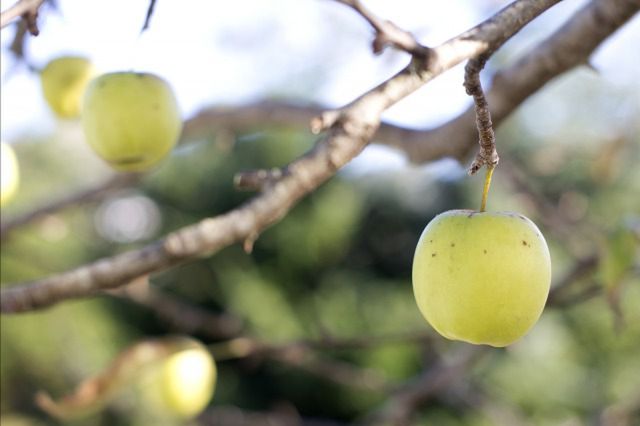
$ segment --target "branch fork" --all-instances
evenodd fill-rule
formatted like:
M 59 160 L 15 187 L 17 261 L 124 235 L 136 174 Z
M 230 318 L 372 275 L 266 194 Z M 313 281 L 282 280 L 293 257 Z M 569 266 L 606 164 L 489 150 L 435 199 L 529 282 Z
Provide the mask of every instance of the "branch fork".
M 0 14 L 0 28 L 3 28 L 11 23 L 16 17 L 22 17 L 28 30 L 33 36 L 37 36 L 39 33 L 39 29 L 37 24 L 38 10 L 45 0 L 21 0 Z

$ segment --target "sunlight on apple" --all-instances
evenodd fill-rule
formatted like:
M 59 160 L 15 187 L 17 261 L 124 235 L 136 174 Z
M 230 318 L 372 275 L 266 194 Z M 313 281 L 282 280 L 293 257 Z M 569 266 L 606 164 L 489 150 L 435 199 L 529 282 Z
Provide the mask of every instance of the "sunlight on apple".
M 181 351 L 158 363 L 146 367 L 142 373 L 143 377 L 140 379 L 142 395 L 146 403 L 155 410 L 166 415 L 185 419 L 197 415 L 207 406 L 214 394 L 217 375 L 216 365 L 210 353 L 202 346 Z
M 419 309 L 428 322 L 442 335 L 450 339 L 500 347 L 509 345 L 527 333 L 540 317 L 549 292 L 551 276 L 551 263 L 548 248 L 543 236 L 533 222 L 520 214 L 508 212 L 479 212 L 468 210 L 453 210 L 438 215 L 425 228 L 416 249 L 413 265 L 413 283 L 414 293 Z

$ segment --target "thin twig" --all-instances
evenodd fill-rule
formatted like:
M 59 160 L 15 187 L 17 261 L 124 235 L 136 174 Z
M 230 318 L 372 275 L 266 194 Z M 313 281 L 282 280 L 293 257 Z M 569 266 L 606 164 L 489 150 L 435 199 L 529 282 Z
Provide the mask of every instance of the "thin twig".
M 422 331 L 375 336 L 343 337 L 325 337 L 318 339 L 306 339 L 280 344 L 272 344 L 244 336 L 212 345 L 212 350 L 218 359 L 232 359 L 243 358 L 254 355 L 273 353 L 294 353 L 312 350 L 333 351 L 341 351 L 359 349 L 367 349 L 390 345 L 417 343 L 429 343 L 433 339 L 432 335 Z
M 153 15 L 157 0 L 150 0 L 149 3 L 145 19 L 143 26 L 141 30 L 141 33 L 148 29 L 150 24 L 151 19 Z
M 210 426 L 263 426 L 267 425 L 288 426 L 346 426 L 349 424 L 342 421 L 323 419 L 317 417 L 307 418 L 300 415 L 295 408 L 288 402 L 279 401 L 270 411 L 255 411 L 235 406 L 223 405 L 219 403 L 210 405 L 202 414 L 198 416 L 198 424 Z
M 574 284 L 594 273 L 598 265 L 599 259 L 597 255 L 592 255 L 576 261 L 571 270 L 565 274 L 563 278 L 558 281 L 553 287 L 550 292 L 548 300 L 548 304 L 553 305 L 557 304 L 561 305 L 567 298 L 563 296 Z
M 312 374 L 323 377 L 337 383 L 377 391 L 388 391 L 392 383 L 373 370 L 359 368 L 352 364 L 320 357 L 317 352 L 368 349 L 391 345 L 404 344 L 427 343 L 431 341 L 432 335 L 425 332 L 418 332 L 376 336 L 363 336 L 352 338 L 324 338 L 316 340 L 308 339 L 278 344 L 273 344 L 248 336 L 242 336 L 223 342 L 213 344 L 209 346 L 211 352 L 215 359 L 219 361 L 252 357 L 257 358 L 270 359 L 302 369 Z
M 9 46 L 9 50 L 15 56 L 16 60 L 12 67 L 7 72 L 4 77 L 7 81 L 11 74 L 19 67 L 21 63 L 25 64 L 30 72 L 38 72 L 38 67 L 31 63 L 26 53 L 26 48 L 28 39 L 26 36 L 28 32 L 27 24 L 25 20 L 19 20 L 16 25 L 16 30 L 12 41 Z
M 242 330 L 242 320 L 232 315 L 224 313 L 216 314 L 196 306 L 184 302 L 150 285 L 147 278 L 143 277 L 123 287 L 107 291 L 110 295 L 134 302 L 151 310 L 162 320 L 168 324 L 171 328 L 187 334 L 198 333 L 211 339 L 230 338 L 238 335 Z
M 27 28 L 33 36 L 37 36 L 39 33 L 37 22 L 38 10 L 45 0 L 19 0 L 18 2 L 1 13 L 0 18 L 0 28 L 3 28 L 11 23 L 15 19 L 21 16 L 25 20 Z
M 96 185 L 88 189 L 67 195 L 43 205 L 23 215 L 8 220 L 0 225 L 0 240 L 4 240 L 15 229 L 26 224 L 30 223 L 70 205 L 76 205 L 93 201 L 124 187 L 129 186 L 140 179 L 142 175 L 136 174 L 120 174 L 115 175 Z
M 480 149 L 469 170 L 469 174 L 473 175 L 482 167 L 486 165 L 489 169 L 495 168 L 499 161 L 499 157 L 496 149 L 494 132 L 489 107 L 482 88 L 480 80 L 480 72 L 484 67 L 488 59 L 489 55 L 482 55 L 477 58 L 469 60 L 465 68 L 465 79 L 464 84 L 467 94 L 473 97 L 474 101 L 476 116 L 476 124 L 478 131 Z
M 338 2 L 350 7 L 363 17 L 374 29 L 376 33 L 372 46 L 373 52 L 377 54 L 381 53 L 385 47 L 390 45 L 425 60 L 430 56 L 431 49 L 419 43 L 416 39 L 414 35 L 407 31 L 402 29 L 390 21 L 381 19 L 370 11 L 358 0 L 335 0 Z
M 564 297 L 554 297 L 554 299 L 549 302 L 550 306 L 557 308 L 564 308 L 584 302 L 602 294 L 604 288 L 602 284 L 595 281 L 591 281 L 585 286 L 570 296 Z
M 322 359 L 310 351 L 298 352 L 278 352 L 268 353 L 267 357 L 271 359 L 297 368 L 306 372 L 341 385 L 372 391 L 385 392 L 390 389 L 391 385 L 388 380 L 378 372 L 372 369 L 360 367 L 350 363 L 333 359 Z
M 469 372 L 469 366 L 477 362 L 488 352 L 488 348 L 480 346 L 465 345 L 458 351 L 445 357 L 441 357 L 440 361 L 436 363 L 413 381 L 394 392 L 387 401 L 381 411 L 375 413 L 363 422 L 369 425 L 379 425 L 408 426 L 414 424 L 411 420 L 417 410 L 443 390 L 454 384 Z

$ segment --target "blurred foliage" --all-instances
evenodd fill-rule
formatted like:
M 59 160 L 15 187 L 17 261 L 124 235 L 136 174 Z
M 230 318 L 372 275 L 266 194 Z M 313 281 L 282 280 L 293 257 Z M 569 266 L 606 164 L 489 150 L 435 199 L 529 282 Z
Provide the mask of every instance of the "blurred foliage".
M 593 152 L 522 139 L 501 152 L 503 162 L 515 165 L 526 175 L 526 190 L 498 174 L 490 202 L 494 208 L 518 209 L 540 224 L 553 250 L 555 271 L 567 271 L 576 259 L 591 252 L 601 256 L 599 273 L 570 285 L 580 288 L 595 280 L 599 286 L 621 292 L 619 311 L 625 322 L 616 332 L 611 307 L 603 295 L 559 309 L 549 308 L 529 336 L 506 350 L 493 350 L 492 357 L 470 371 L 465 380 L 490 402 L 478 405 L 440 396 L 423 411 L 423 422 L 458 425 L 506 424 L 515 416 L 539 425 L 591 419 L 610 406 L 637 394 L 640 383 L 640 310 L 637 244 L 638 201 L 629 197 L 629 186 L 637 185 L 637 145 L 625 145 L 630 154 L 618 160 L 615 178 L 602 179 L 592 166 L 594 156 L 602 162 L 598 148 Z M 420 231 L 435 213 L 452 208 L 469 208 L 478 203 L 480 180 L 440 178 L 429 169 L 406 169 L 373 176 L 352 173 L 335 178 L 299 204 L 282 222 L 263 233 L 250 256 L 234 245 L 213 257 L 188 264 L 153 278 L 153 285 L 183 300 L 215 312 L 227 311 L 244 319 L 246 333 L 272 343 L 308 338 L 384 335 L 426 329 L 413 300 L 410 282 L 411 259 Z M 119 299 L 101 298 L 68 302 L 40 312 L 2 317 L 1 375 L 3 424 L 54 424 L 34 406 L 33 396 L 39 388 L 61 396 L 82 379 L 99 371 L 122 349 L 143 336 L 167 334 L 176 331 L 142 307 Z M 251 134 L 214 137 L 182 144 L 168 161 L 146 177 L 135 193 L 149 197 L 160 209 L 163 224 L 149 240 L 196 220 L 228 211 L 252 195 L 234 190 L 231 177 L 238 170 L 275 166 L 290 161 L 310 146 L 309 136 L 291 129 L 277 128 Z M 303 415 L 348 421 L 360 418 L 384 401 L 384 393 L 339 385 L 281 363 L 244 359 L 219 363 L 220 378 L 213 406 L 233 405 L 249 410 L 268 410 L 287 400 Z M 2 282 L 15 282 L 45 275 L 145 243 L 139 240 L 123 247 L 96 233 L 94 217 L 99 206 L 66 209 L 12 234 L 2 247 Z M 57 173 L 62 155 L 52 147 L 62 141 L 24 141 L 16 147 L 26 178 L 13 214 L 44 199 L 42 186 L 74 188 L 76 177 L 85 173 L 86 162 L 67 164 L 63 175 Z M 410 379 L 438 356 L 445 356 L 454 344 L 440 340 L 432 347 L 400 343 L 373 349 L 330 351 L 327 356 L 380 372 L 390 383 Z M 118 400 L 105 413 L 83 420 L 80 424 L 145 424 L 145 414 L 126 401 Z M 558 229 L 548 229 L 535 200 L 547 200 L 564 220 Z M 571 158 L 550 175 L 527 159 L 547 155 Z M 425 212 L 416 207 L 415 196 L 430 199 Z M 504 139 L 519 125 L 510 122 L 499 135 Z M 29 176 L 31 170 L 56 179 L 43 181 Z M 396 190 L 413 186 L 424 192 Z

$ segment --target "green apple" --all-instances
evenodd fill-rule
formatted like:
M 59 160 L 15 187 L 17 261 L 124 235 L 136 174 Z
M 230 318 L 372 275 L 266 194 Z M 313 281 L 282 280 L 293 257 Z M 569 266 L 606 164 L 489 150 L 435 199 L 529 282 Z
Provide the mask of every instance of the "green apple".
M 216 365 L 213 358 L 203 345 L 197 344 L 172 354 L 168 357 L 145 366 L 141 372 L 141 376 L 138 383 L 145 403 L 155 412 L 163 416 L 184 419 L 192 418 L 200 413 L 209 403 L 214 393 L 217 375 Z
M 41 72 L 40 77 L 44 97 L 50 107 L 59 118 L 75 118 L 79 116 L 81 109 L 83 96 L 87 85 L 95 73 L 94 68 L 89 60 L 83 57 L 65 56 L 50 61 Z
M 114 168 L 121 171 L 142 171 L 150 169 L 166 156 L 175 145 L 181 132 L 182 124 L 180 113 L 173 91 L 167 82 L 158 76 L 149 73 L 119 72 L 106 74 L 95 79 L 90 83 L 85 95 L 82 117 L 84 131 L 87 141 L 97 154 Z
M 138 412 L 154 420 L 152 424 L 181 424 L 186 420 L 199 414 L 209 403 L 214 393 L 217 376 L 216 366 L 213 358 L 205 346 L 190 337 L 178 336 L 171 336 L 166 338 L 145 340 L 139 342 L 122 351 L 107 368 L 97 375 L 86 379 L 78 385 L 74 391 L 54 401 L 46 392 L 39 392 L 36 396 L 36 403 L 44 411 L 61 420 L 80 419 L 96 413 L 116 399 L 134 397 L 141 406 Z
M 3 206 L 11 200 L 15 195 L 17 191 L 19 183 L 19 168 L 17 159 L 13 150 L 10 145 L 4 142 L 0 142 L 0 175 L 0 206 Z
M 507 346 L 526 334 L 540 317 L 549 292 L 551 276 L 551 264 L 549 251 L 543 236 L 534 223 L 522 215 L 510 212 L 480 212 L 468 210 L 451 210 L 436 216 L 423 231 L 415 252 L 413 264 L 413 284 L 414 294 L 420 311 L 433 328 L 446 338 L 477 344 L 485 344 L 497 347 Z

